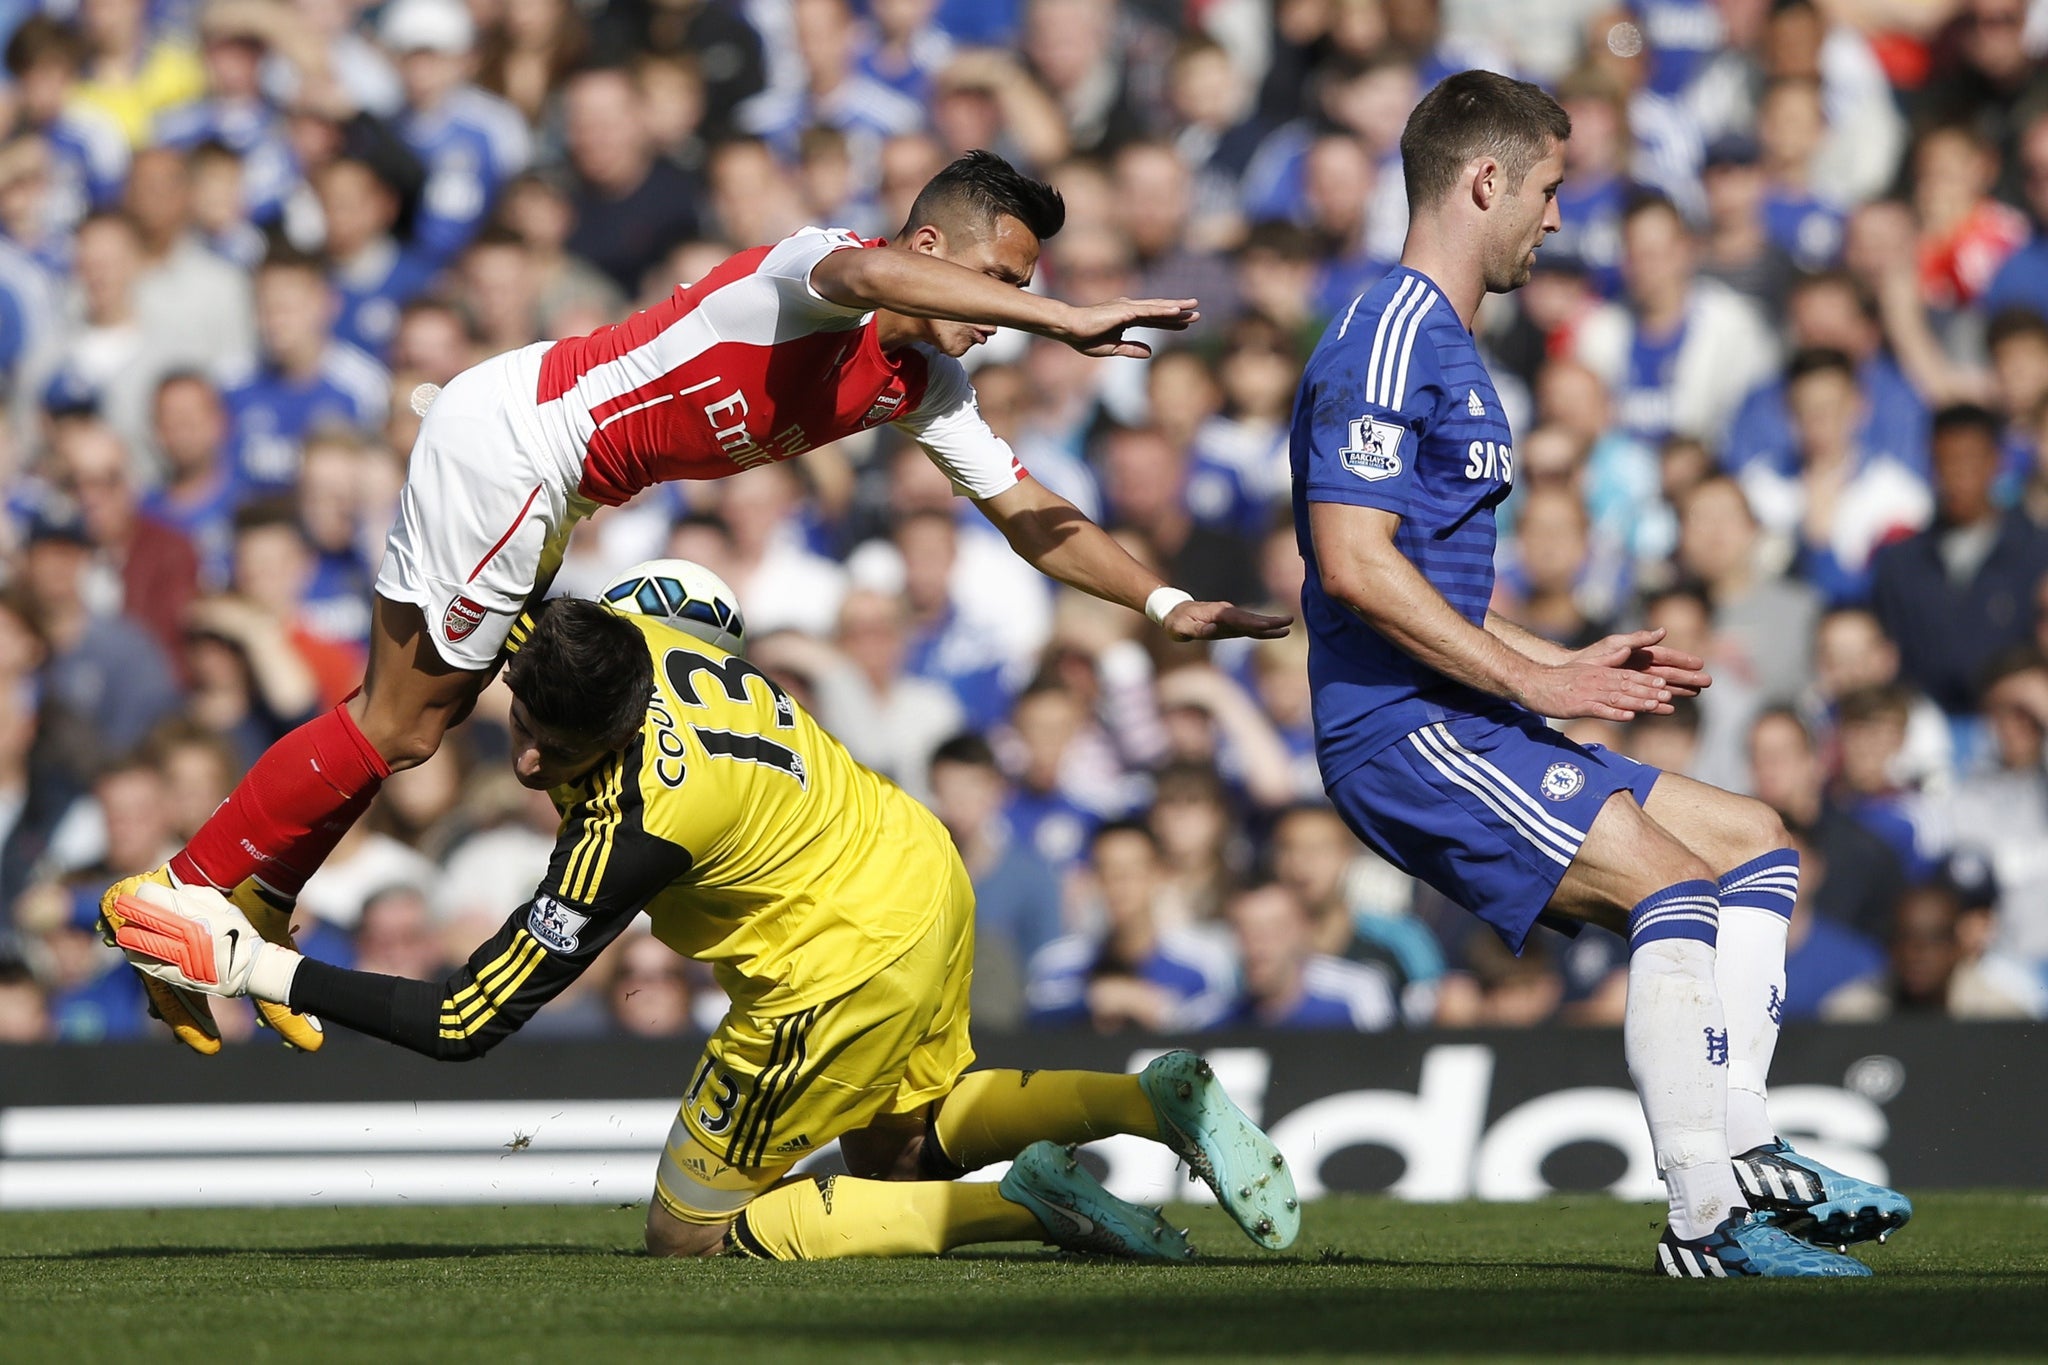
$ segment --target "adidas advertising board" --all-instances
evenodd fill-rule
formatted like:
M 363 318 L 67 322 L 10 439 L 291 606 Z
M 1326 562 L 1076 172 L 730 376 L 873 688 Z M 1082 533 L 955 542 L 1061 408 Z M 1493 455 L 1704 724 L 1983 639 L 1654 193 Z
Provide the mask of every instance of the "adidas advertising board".
M 203 1067 L 166 1066 L 161 1045 L 0 1048 L 0 1207 L 132 1207 L 244 1203 L 619 1202 L 644 1200 L 699 1041 L 508 1042 L 486 1068 L 441 1065 L 385 1045 L 334 1034 L 316 1070 L 274 1048 L 232 1048 Z M 1230 1091 L 1286 1152 L 1303 1195 L 1380 1190 L 1415 1201 L 1530 1199 L 1561 1191 L 1603 1191 L 1629 1200 L 1661 1197 L 1640 1107 L 1627 1082 L 1618 1035 L 1600 1030 L 1393 1034 L 1228 1034 L 1177 1040 L 993 1034 L 977 1039 L 978 1066 L 1134 1070 L 1175 1042 L 1203 1050 Z M 1828 1165 L 1908 1189 L 2048 1186 L 2048 1086 L 2048 1026 L 1930 1022 L 1787 1029 L 1773 1069 L 1772 1110 L 1782 1134 Z M 1117 1194 L 1143 1202 L 1204 1195 L 1157 1145 L 1116 1138 L 1087 1149 Z M 803 1156 L 804 1168 L 837 1169 L 829 1143 Z

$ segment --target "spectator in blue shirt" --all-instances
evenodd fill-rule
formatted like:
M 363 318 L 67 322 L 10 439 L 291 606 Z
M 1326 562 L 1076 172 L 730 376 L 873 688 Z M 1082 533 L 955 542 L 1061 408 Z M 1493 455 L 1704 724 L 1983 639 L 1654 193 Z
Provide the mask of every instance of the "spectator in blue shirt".
M 1064 874 L 1079 862 L 1102 820 L 1102 814 L 1081 805 L 1061 784 L 1063 760 L 1086 719 L 1081 700 L 1054 680 L 1035 685 L 1018 698 L 1009 719 L 1023 754 L 1022 768 L 1013 770 L 1014 785 L 1002 814 L 1015 838 L 1027 844 L 1058 873 Z
M 1226 909 L 1241 966 L 1242 982 L 1238 998 L 1223 1025 L 1286 1029 L 1335 1029 L 1374 1033 L 1394 1027 L 1401 1021 L 1393 977 L 1383 966 L 1317 953 L 1313 922 L 1304 904 L 1289 890 L 1274 882 L 1245 889 L 1231 898 Z
M 954 53 L 954 40 L 933 21 L 939 0 L 870 0 L 868 31 L 859 44 L 856 67 L 861 76 L 887 86 L 922 106 L 928 104 L 934 78 Z
M 1588 63 L 1568 75 L 1558 86 L 1558 98 L 1572 120 L 1572 137 L 1565 145 L 1567 175 L 1556 196 L 1563 226 L 1545 246 L 1543 254 L 1564 253 L 1583 265 L 1597 290 L 1608 299 L 1621 294 L 1621 219 L 1631 191 L 1627 170 L 1630 142 L 1627 93 L 1607 68 Z
M 5 47 L 5 65 L 15 87 L 20 117 L 18 130 L 39 132 L 50 150 L 52 182 L 47 207 L 58 230 L 69 230 L 91 212 L 117 204 L 128 169 L 129 147 L 120 127 L 94 110 L 71 103 L 68 95 L 78 79 L 86 54 L 80 37 L 55 18 L 37 14 L 16 29 Z
M 1795 283 L 1786 304 L 1786 329 L 1792 351 L 1820 348 L 1842 351 L 1853 361 L 1866 409 L 1857 429 L 1857 441 L 1866 448 L 1887 451 L 1917 473 L 1926 474 L 1928 408 L 1886 349 L 1874 299 L 1849 273 L 1832 270 L 1803 277 Z M 1781 371 L 1751 391 L 1738 407 L 1720 451 L 1723 465 L 1737 474 L 1756 461 L 1789 477 L 1798 470 L 1796 441 L 1786 397 L 1787 386 Z
M 378 430 L 386 419 L 390 376 L 371 356 L 331 335 L 336 309 L 333 292 L 318 259 L 280 246 L 264 261 L 256 280 L 257 320 L 261 354 L 254 364 L 226 373 L 222 394 L 233 423 L 230 463 L 234 476 L 254 492 L 289 490 L 297 476 L 301 441 L 319 427 L 332 425 L 364 430 Z
M 193 371 L 177 371 L 165 377 L 157 387 L 153 404 L 153 427 L 156 448 L 162 460 L 162 482 L 146 496 L 142 509 L 185 535 L 199 555 L 201 585 L 216 591 L 228 581 L 232 544 L 232 519 L 244 496 L 223 456 L 229 422 L 218 391 L 208 377 Z
M 383 11 L 379 26 L 381 40 L 397 59 L 407 101 L 396 122 L 398 134 L 426 169 L 426 179 L 411 243 L 427 261 L 438 266 L 453 259 L 485 220 L 505 183 L 525 168 L 530 153 L 526 123 L 512 106 L 472 84 L 475 25 L 461 0 L 398 0 Z
M 124 616 L 97 611 L 87 597 L 87 580 L 95 552 L 82 519 L 66 504 L 58 501 L 41 510 L 31 523 L 20 572 L 32 610 L 50 651 L 38 679 L 55 704 L 81 721 L 89 741 L 65 755 L 76 771 L 89 772 L 98 764 L 123 755 L 141 742 L 158 723 L 177 711 L 181 700 L 171 667 L 161 648 L 143 627 Z
M 1782 76 L 1767 84 L 1759 104 L 1757 119 L 1758 138 L 1767 185 L 1763 203 L 1764 224 L 1771 240 L 1803 270 L 1830 268 L 1840 261 L 1846 218 L 1840 207 L 1824 200 L 1813 186 L 1813 167 L 1828 130 L 1819 78 Z
M 0 237 L 0 372 L 16 383 L 34 381 L 38 365 L 57 340 L 61 324 L 54 281 L 43 265 L 15 243 Z
M 813 126 L 831 127 L 847 135 L 858 173 L 865 182 L 875 176 L 882 140 L 924 127 L 925 107 L 914 97 L 865 73 L 858 62 L 856 24 L 846 0 L 794 0 L 790 10 L 795 43 L 803 68 L 802 83 L 779 89 L 772 87 L 741 108 L 741 122 L 746 131 L 766 139 L 786 162 L 795 160 L 802 131 Z
M 434 277 L 434 267 L 414 249 L 401 246 L 392 232 L 400 214 L 400 196 L 370 162 L 344 155 L 322 166 L 312 177 L 326 228 L 325 254 L 329 262 L 329 277 L 338 301 L 334 337 L 380 359 L 385 359 L 403 307 L 424 292 Z
M 952 835 L 973 882 L 976 906 L 975 974 L 973 1006 L 975 1017 L 999 1029 L 1022 1023 L 1024 970 L 1037 952 L 1061 934 L 1061 886 L 1051 866 L 1013 832 L 1001 811 L 1010 787 L 985 739 L 965 732 L 942 743 L 930 763 L 931 806 Z
M 2015 305 L 2025 307 L 2042 316 L 2048 316 L 2048 229 L 2048 178 L 2048 110 L 2037 112 L 2022 132 L 2018 146 L 2018 167 L 2033 228 L 2033 237 L 2004 262 L 1979 300 L 1981 308 L 1993 313 Z
M 240 157 L 245 210 L 251 222 L 261 225 L 277 221 L 301 176 L 283 114 L 264 96 L 260 74 L 266 50 L 266 35 L 248 26 L 248 16 L 269 11 L 229 6 L 208 6 L 201 18 L 202 53 L 209 87 L 204 98 L 159 114 L 154 127 L 155 142 L 185 151 L 209 140 L 226 146 Z
M 1148 828 L 1137 821 L 1103 825 L 1091 842 L 1090 856 L 1105 926 L 1098 932 L 1068 935 L 1047 945 L 1031 960 L 1027 996 L 1030 1023 L 1039 1027 L 1070 1027 L 1086 1024 L 1105 1034 L 1132 1027 L 1151 1033 L 1212 1027 L 1229 1009 L 1234 991 L 1234 970 L 1228 949 L 1213 939 L 1160 925 L 1155 906 L 1165 886 L 1158 845 Z

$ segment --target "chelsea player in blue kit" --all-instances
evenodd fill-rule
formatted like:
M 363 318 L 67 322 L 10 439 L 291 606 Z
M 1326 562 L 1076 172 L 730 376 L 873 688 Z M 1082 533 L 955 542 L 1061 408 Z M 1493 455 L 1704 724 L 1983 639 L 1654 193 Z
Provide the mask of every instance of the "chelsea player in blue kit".
M 1703 661 L 1661 645 L 1662 632 L 1640 631 L 1569 652 L 1490 614 L 1496 516 L 1515 476 L 1511 433 L 1470 331 L 1481 298 L 1525 284 L 1538 246 L 1554 230 L 1569 118 L 1538 87 L 1480 70 L 1446 78 L 1415 108 L 1400 140 L 1411 220 L 1400 265 L 1338 316 L 1308 365 L 1296 403 L 1290 448 L 1297 537 L 1307 565 L 1303 594 L 1318 762 L 1332 802 L 1358 835 L 1390 861 L 1480 916 L 1517 952 L 1539 919 L 1571 932 L 1589 922 L 1625 935 L 1631 947 L 1624 1047 L 1669 1195 L 1669 1223 L 1656 1249 L 1655 1269 L 1682 1278 L 1869 1275 L 1841 1246 L 1887 1235 L 1911 1215 L 1902 1195 L 1819 1165 L 1777 1138 L 1764 1095 L 1783 997 L 1786 929 L 1796 896 L 1799 858 L 1769 807 L 1558 735 L 1544 717 L 1627 721 L 1708 686 Z

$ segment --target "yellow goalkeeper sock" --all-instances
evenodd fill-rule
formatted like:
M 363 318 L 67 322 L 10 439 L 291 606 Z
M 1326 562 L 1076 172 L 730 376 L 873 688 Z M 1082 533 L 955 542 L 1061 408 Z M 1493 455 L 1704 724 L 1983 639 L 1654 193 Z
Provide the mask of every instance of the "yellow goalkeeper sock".
M 953 1247 L 982 1242 L 1045 1240 L 1041 1224 L 1031 1211 L 1004 1198 L 995 1182 L 894 1182 L 832 1176 L 783 1184 L 753 1200 L 733 1223 L 733 1240 L 743 1252 L 766 1259 L 796 1260 L 933 1255 Z
M 969 1171 L 993 1162 L 1011 1159 L 1036 1140 L 1050 1140 L 1060 1144 L 1083 1143 L 1118 1134 L 1130 1134 L 1157 1141 L 1160 1137 L 1153 1108 L 1135 1075 L 1055 1070 L 988 1070 L 968 1073 L 942 1102 L 932 1130 L 946 1159 Z

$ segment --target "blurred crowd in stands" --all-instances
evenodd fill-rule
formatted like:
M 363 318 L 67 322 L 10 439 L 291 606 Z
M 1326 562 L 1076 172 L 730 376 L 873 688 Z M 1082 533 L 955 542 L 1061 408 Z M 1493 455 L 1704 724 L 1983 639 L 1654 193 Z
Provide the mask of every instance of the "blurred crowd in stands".
M 2048 1016 L 2048 6 L 2003 0 L 627 0 L 0 0 L 0 492 L 0 1041 L 150 1036 L 136 982 L 91 928 L 106 883 L 163 861 L 276 736 L 350 692 L 362 669 L 368 593 L 418 420 L 410 396 L 492 353 L 617 320 L 739 250 L 814 222 L 891 234 L 923 180 L 960 151 L 988 146 L 1059 186 L 1069 209 L 1035 286 L 1083 302 L 1124 294 L 1200 297 L 1203 321 L 1148 361 L 1101 361 L 1007 332 L 970 356 L 983 413 L 1031 470 L 1195 594 L 1293 610 L 1302 572 L 1288 510 L 1287 426 L 1299 368 L 1324 327 L 1399 254 L 1406 216 L 1396 139 L 1418 96 L 1449 71 L 1482 65 L 1544 82 L 1572 116 L 1563 222 L 1524 291 L 1487 302 L 1478 329 L 1517 435 L 1516 494 L 1504 505 L 1497 610 L 1572 646 L 1645 623 L 1709 659 L 1717 685 L 1673 716 L 1571 732 L 1772 803 L 1804 850 L 1787 1017 Z M 1542 935 L 1517 960 L 1485 928 L 1364 851 L 1324 803 L 1311 749 L 1304 639 L 1178 647 L 1125 611 L 1059 591 L 1013 556 L 922 454 L 888 430 L 719 483 L 664 487 L 580 527 L 558 588 L 587 593 L 636 560 L 671 553 L 710 565 L 739 591 L 756 660 L 786 682 L 859 757 L 934 805 L 963 849 L 981 900 L 975 1006 L 981 1026 L 1386 1028 L 1619 1021 L 1625 951 L 1610 934 Z M 529 896 L 554 838 L 554 811 L 508 773 L 501 687 L 431 763 L 398 776 L 304 894 L 300 947 L 366 969 L 432 977 Z M 688 1032 L 722 1009 L 708 977 L 636 932 L 527 1029 L 548 1036 Z

